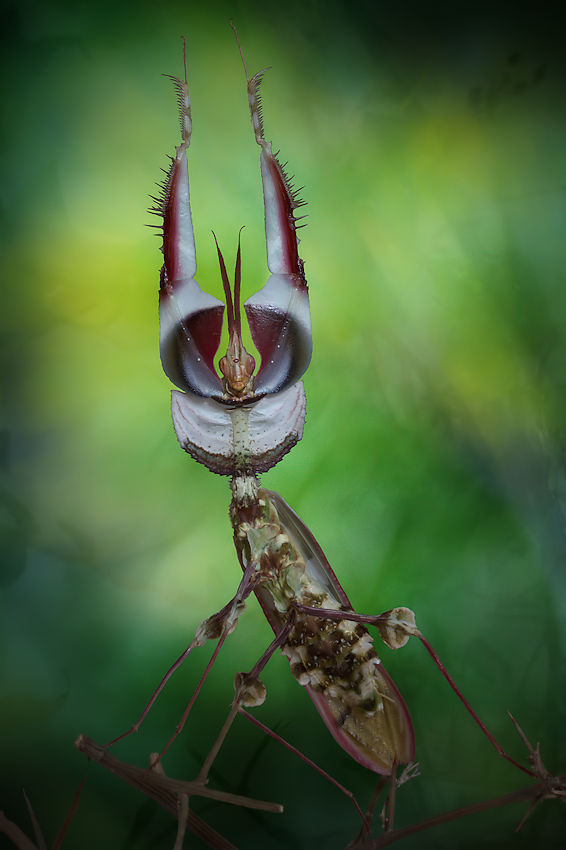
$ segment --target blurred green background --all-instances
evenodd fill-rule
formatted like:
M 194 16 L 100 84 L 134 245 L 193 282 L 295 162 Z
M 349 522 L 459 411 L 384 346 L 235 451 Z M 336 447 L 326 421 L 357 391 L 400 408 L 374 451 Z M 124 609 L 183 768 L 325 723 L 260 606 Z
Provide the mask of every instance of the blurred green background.
M 285 497 L 316 535 L 355 606 L 368 614 L 407 604 L 474 706 L 509 751 L 522 759 L 523 749 L 505 713 L 511 709 L 552 769 L 565 771 L 565 485 L 566 267 L 563 21 L 531 6 L 409 3 L 221 3 L 33 2 L 3 2 L 2 344 L 3 386 L 0 450 L 2 481 L 1 808 L 31 834 L 21 790 L 24 786 L 49 839 L 53 840 L 87 765 L 72 745 L 79 731 L 105 743 L 133 723 L 167 666 L 188 643 L 198 622 L 228 601 L 239 578 L 227 514 L 229 487 L 179 450 L 169 417 L 169 384 L 161 370 L 157 345 L 158 241 L 146 227 L 149 194 L 178 138 L 174 93 L 161 73 L 182 73 L 181 34 L 187 35 L 194 130 L 189 164 L 201 286 L 220 294 L 213 227 L 231 265 L 242 224 L 244 296 L 256 291 L 267 279 L 258 155 L 251 131 L 242 69 L 228 20 L 236 21 L 251 72 L 272 65 L 263 85 L 266 132 L 305 188 L 309 217 L 300 245 L 311 290 L 315 353 L 306 378 L 308 409 L 304 440 L 264 481 Z M 241 719 L 237 721 L 212 773 L 215 786 L 285 803 L 285 815 L 259 815 L 196 800 L 196 809 L 241 848 L 343 848 L 358 829 L 353 806 L 330 785 Z M 404 788 L 397 801 L 398 825 L 523 786 L 525 778 L 498 759 L 417 643 L 381 655 L 412 709 L 422 776 Z M 172 848 L 175 822 L 118 780 L 92 765 L 66 848 Z M 192 778 L 229 708 L 234 672 L 250 668 L 272 635 L 254 599 L 205 687 L 185 732 L 164 762 L 169 775 Z M 256 713 L 358 794 L 365 806 L 374 780 L 335 745 L 280 655 L 265 670 L 268 700 Z M 564 811 L 548 802 L 534 813 L 518 837 L 512 833 L 525 808 L 502 809 L 414 836 L 405 847 L 563 847 Z M 116 747 L 117 755 L 141 765 L 168 740 L 209 654 L 208 646 L 178 671 L 139 734 Z

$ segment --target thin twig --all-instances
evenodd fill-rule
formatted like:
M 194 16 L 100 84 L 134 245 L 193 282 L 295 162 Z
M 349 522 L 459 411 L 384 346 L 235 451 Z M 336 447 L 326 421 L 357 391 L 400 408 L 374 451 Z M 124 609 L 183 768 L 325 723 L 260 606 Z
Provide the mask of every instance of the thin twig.
M 178 817 L 178 800 L 180 795 L 199 796 L 242 807 L 275 813 L 282 813 L 283 807 L 279 804 L 207 788 L 203 783 L 179 780 L 168 777 L 153 769 L 144 769 L 122 762 L 91 739 L 81 734 L 74 745 L 90 759 L 91 759 L 155 801 L 176 818 Z M 189 809 L 187 823 L 190 830 L 215 850 L 237 850 L 235 846 L 218 833 L 197 815 Z
M 512 804 L 534 799 L 540 796 L 544 796 L 545 790 L 545 784 L 541 782 L 513 792 L 443 813 L 427 820 L 405 827 L 386 832 L 370 841 L 357 846 L 357 850 L 378 850 L 412 835 L 440 824 L 454 820 L 483 811 Z
M 38 850 L 37 845 L 13 822 L 8 819 L 3 812 L 0 811 L 0 834 L 5 834 L 18 850 Z
M 199 782 L 174 779 L 164 775 L 120 761 L 98 744 L 84 735 L 80 735 L 74 745 L 91 759 L 153 798 L 176 817 L 177 813 L 177 794 L 200 796 L 243 807 L 276 813 L 282 813 L 283 807 L 279 804 L 208 788 Z
M 189 810 L 189 797 L 185 794 L 181 794 L 179 798 L 178 829 L 175 844 L 173 850 L 182 850 L 184 838 L 188 822 Z
M 76 791 L 68 811 L 56 837 L 51 850 L 60 850 L 64 839 L 77 810 L 79 803 L 80 797 L 84 787 L 86 779 L 86 775 L 85 774 Z
M 39 850 L 47 850 L 46 842 L 33 808 L 24 788 L 23 794 L 33 827 L 36 843 Z

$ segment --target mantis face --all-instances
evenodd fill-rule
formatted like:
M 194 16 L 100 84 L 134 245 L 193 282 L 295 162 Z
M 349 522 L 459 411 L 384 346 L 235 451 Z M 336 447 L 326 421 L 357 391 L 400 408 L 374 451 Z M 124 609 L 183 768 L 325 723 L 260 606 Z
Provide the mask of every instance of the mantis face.
M 249 105 L 256 141 L 261 150 L 260 159 L 264 200 L 267 262 L 271 274 L 264 287 L 243 304 L 251 336 L 261 358 L 260 368 L 242 343 L 240 300 L 241 270 L 240 239 L 238 245 L 232 290 L 222 252 L 216 243 L 226 304 L 229 344 L 218 365 L 222 378 L 218 374 L 214 364 L 221 338 L 224 303 L 202 290 L 196 280 L 196 254 L 190 202 L 187 154 L 193 129 L 185 61 L 185 80 L 171 76 L 177 92 L 182 138 L 152 211 L 163 218 L 163 263 L 160 287 L 160 354 L 165 373 L 181 392 L 173 391 L 173 419 L 179 442 L 191 455 L 217 473 L 233 475 L 236 468 L 254 473 L 271 468 L 302 436 L 305 408 L 304 390 L 299 380 L 311 362 L 312 344 L 308 290 L 298 247 L 296 209 L 303 205 L 264 136 L 259 91 L 263 70 L 250 79 L 245 65 Z M 235 426 L 234 410 L 246 410 Z

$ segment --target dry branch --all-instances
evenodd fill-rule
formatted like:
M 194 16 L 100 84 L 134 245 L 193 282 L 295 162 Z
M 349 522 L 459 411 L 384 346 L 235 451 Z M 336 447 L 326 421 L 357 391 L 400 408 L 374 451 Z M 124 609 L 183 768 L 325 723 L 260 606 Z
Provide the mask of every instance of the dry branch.
M 177 819 L 181 812 L 189 829 L 215 850 L 237 850 L 234 845 L 218 833 L 197 815 L 181 806 L 180 801 L 195 795 L 242 807 L 274 813 L 282 813 L 283 807 L 279 804 L 208 788 L 203 782 L 178 780 L 167 776 L 160 771 L 148 768 L 141 768 L 121 761 L 85 735 L 80 735 L 75 743 L 76 748 L 91 760 L 96 762 L 156 802 Z

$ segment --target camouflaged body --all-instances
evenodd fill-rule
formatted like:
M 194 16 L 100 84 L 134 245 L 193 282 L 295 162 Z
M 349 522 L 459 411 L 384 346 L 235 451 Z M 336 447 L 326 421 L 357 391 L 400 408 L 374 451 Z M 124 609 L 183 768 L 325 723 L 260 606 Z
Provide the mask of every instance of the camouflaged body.
M 310 689 L 315 700 L 317 694 L 321 696 L 337 727 L 373 762 L 377 762 L 385 773 L 390 771 L 395 763 L 404 763 L 405 719 L 399 709 L 398 696 L 387 674 L 383 671 L 370 634 L 365 626 L 346 619 L 338 621 L 294 611 L 295 621 L 286 643 L 280 647 L 289 660 L 291 672 L 300 684 Z M 299 546 L 282 523 L 276 509 L 265 490 L 258 489 L 255 510 L 233 505 L 231 510 L 236 544 L 244 568 L 253 559 L 257 565 L 257 583 L 255 591 L 270 623 L 276 633 L 289 621 L 293 603 L 322 609 L 349 610 L 331 593 L 327 577 L 316 575 L 311 564 L 306 562 Z

